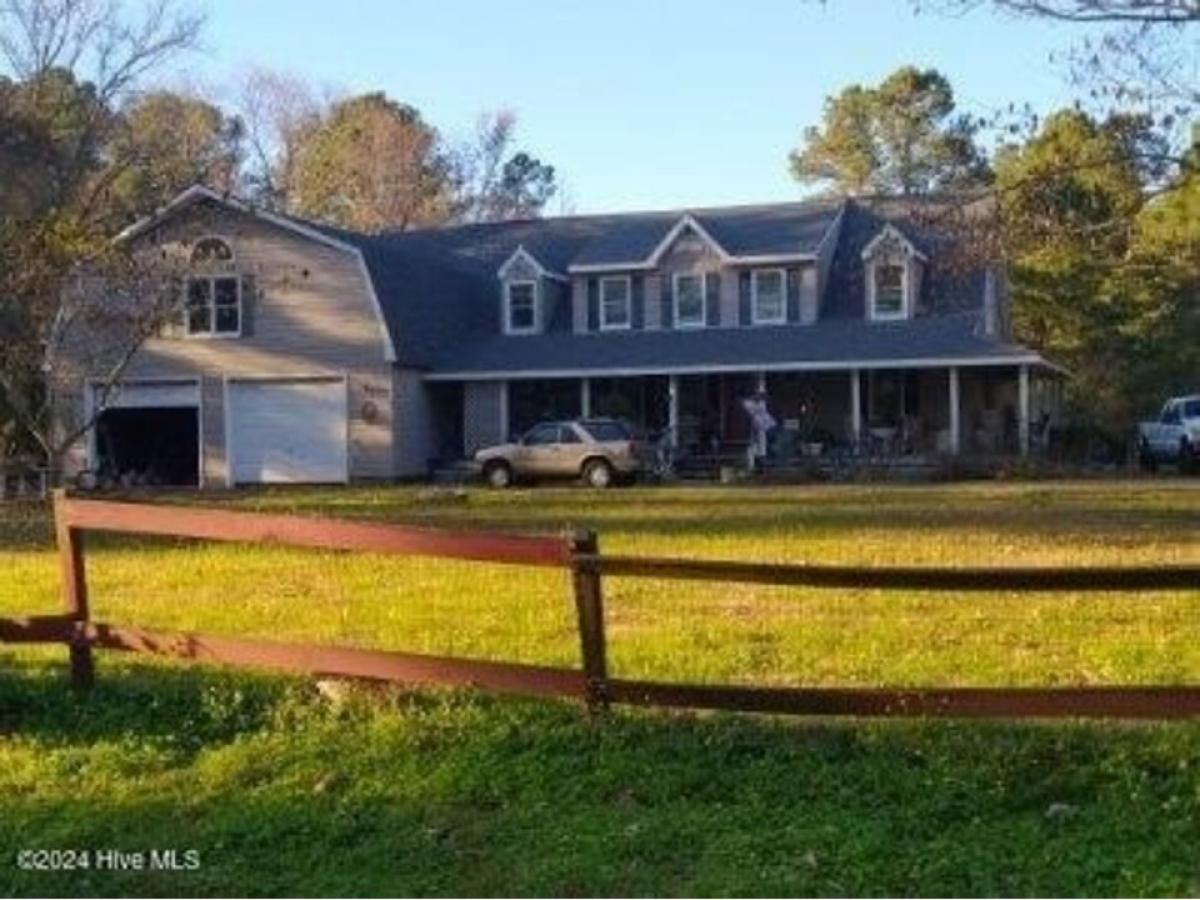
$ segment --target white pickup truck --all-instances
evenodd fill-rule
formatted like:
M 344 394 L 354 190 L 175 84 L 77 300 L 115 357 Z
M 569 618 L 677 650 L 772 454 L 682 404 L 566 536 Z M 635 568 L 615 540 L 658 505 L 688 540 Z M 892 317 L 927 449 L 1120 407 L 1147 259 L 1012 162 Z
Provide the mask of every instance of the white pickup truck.
M 1153 469 L 1161 462 L 1178 463 L 1181 469 L 1193 469 L 1200 465 L 1200 394 L 1171 398 L 1165 403 L 1157 420 L 1139 423 L 1139 457 L 1144 468 Z

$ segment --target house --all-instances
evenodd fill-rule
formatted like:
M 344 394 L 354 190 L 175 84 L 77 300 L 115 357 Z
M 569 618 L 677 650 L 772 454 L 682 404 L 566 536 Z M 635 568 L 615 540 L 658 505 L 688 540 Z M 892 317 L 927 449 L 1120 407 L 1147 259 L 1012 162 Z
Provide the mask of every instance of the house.
M 1029 452 L 1032 429 L 1053 404 L 1056 370 L 1039 355 L 1009 340 L 1003 280 L 990 270 L 948 265 L 950 241 L 913 216 L 913 204 L 893 199 L 814 200 L 767 205 L 539 219 L 376 235 L 357 234 L 261 210 L 198 185 L 120 235 L 143 252 L 186 254 L 189 270 L 179 316 L 141 346 L 115 390 L 101 392 L 89 381 L 64 387 L 58 406 L 65 422 L 95 416 L 96 425 L 70 456 L 69 468 L 153 471 L 158 479 L 214 486 L 261 482 L 335 482 L 424 476 L 433 461 L 461 458 L 481 446 L 510 438 L 543 417 L 616 415 L 668 436 L 680 453 L 745 441 L 748 428 L 739 400 L 764 388 L 776 418 L 809 449 L 873 445 L 924 454 Z

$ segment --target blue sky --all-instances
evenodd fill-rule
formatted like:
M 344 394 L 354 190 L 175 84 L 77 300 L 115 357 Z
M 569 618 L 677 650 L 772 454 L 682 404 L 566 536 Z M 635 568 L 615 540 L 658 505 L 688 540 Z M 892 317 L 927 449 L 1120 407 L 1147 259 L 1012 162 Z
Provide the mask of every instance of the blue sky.
M 509 106 L 519 113 L 521 144 L 558 168 L 572 212 L 588 212 L 782 200 L 804 193 L 787 172 L 786 157 L 805 125 L 818 121 L 825 96 L 852 82 L 874 83 L 903 63 L 936 67 L 949 76 L 965 112 L 986 113 L 1018 100 L 1045 110 L 1070 103 L 1074 95 L 1062 68 L 1048 58 L 1081 36 L 1078 28 L 1002 17 L 984 8 L 956 18 L 914 13 L 907 0 L 640 0 L 541 0 L 406 2 L 402 0 L 208 0 L 207 51 L 188 66 L 193 75 L 216 85 L 249 64 L 285 69 L 351 92 L 380 89 L 417 107 L 450 137 L 466 134 L 481 111 Z

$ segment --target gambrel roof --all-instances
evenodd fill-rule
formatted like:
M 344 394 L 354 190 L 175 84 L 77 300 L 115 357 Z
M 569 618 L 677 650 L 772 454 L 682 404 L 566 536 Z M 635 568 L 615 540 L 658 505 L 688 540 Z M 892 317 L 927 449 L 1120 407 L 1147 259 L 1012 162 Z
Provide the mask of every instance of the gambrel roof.
M 912 215 L 915 202 L 899 198 L 818 199 L 776 204 L 534 219 L 366 235 L 259 209 L 203 188 L 195 188 L 156 215 L 126 230 L 130 237 L 197 199 L 225 203 L 311 238 L 358 255 L 376 300 L 390 360 L 427 370 L 429 377 L 492 376 L 502 372 L 637 371 L 647 368 L 817 366 L 896 364 L 918 361 L 1038 362 L 1041 358 L 1025 348 L 982 333 L 979 323 L 986 280 L 984 270 L 957 271 L 930 264 L 921 285 L 922 306 L 930 314 L 906 322 L 874 323 L 866 320 L 863 255 L 881 235 L 896 236 L 922 258 L 936 263 L 947 240 Z M 726 264 L 740 266 L 827 263 L 820 296 L 820 319 L 815 324 L 576 334 L 568 330 L 512 338 L 498 328 L 499 298 L 497 276 L 507 264 L 523 258 L 556 280 L 649 267 L 689 228 Z

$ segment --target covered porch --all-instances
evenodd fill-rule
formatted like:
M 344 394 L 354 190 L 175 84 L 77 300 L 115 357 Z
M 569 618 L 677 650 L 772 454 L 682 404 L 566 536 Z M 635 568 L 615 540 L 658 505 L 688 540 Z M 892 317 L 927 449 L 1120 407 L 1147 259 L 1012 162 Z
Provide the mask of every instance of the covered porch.
M 468 458 L 479 446 L 515 438 L 540 420 L 606 416 L 626 420 L 647 438 L 666 448 L 672 460 L 739 458 L 750 441 L 750 422 L 741 401 L 761 389 L 777 425 L 770 435 L 767 461 L 782 462 L 838 456 L 894 458 L 932 458 L 960 455 L 1030 455 L 1043 447 L 1048 427 L 1058 413 L 1061 380 L 1057 370 L 1040 363 L 999 364 L 966 362 L 946 365 L 858 366 L 850 368 L 695 371 L 512 379 L 465 383 L 460 415 L 463 455 Z

